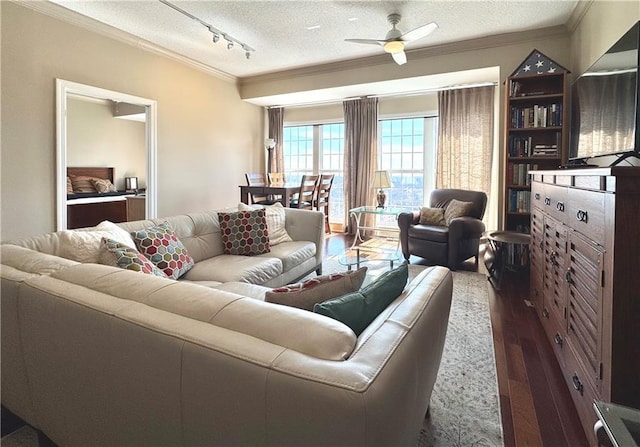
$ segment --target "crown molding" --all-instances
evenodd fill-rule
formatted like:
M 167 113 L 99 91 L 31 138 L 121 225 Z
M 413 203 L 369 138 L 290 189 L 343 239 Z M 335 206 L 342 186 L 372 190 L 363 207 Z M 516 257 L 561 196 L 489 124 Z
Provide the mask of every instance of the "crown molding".
M 577 4 L 572 13 L 567 21 L 566 25 L 569 32 L 573 33 L 581 22 L 587 12 L 593 4 L 593 0 L 578 0 Z
M 500 34 L 431 46 L 430 47 L 405 50 L 409 59 L 416 60 L 457 53 L 486 49 L 532 41 L 533 40 L 557 37 L 569 37 L 566 25 L 558 25 L 556 26 L 518 32 Z M 275 81 L 284 81 L 301 77 L 326 74 L 341 71 L 359 69 L 370 69 L 376 66 L 389 64 L 389 54 L 381 54 L 352 60 L 340 61 L 326 64 L 309 66 L 288 70 L 274 72 L 258 75 L 239 78 L 240 87 L 252 86 Z
M 236 83 L 238 82 L 238 78 L 211 66 L 182 55 L 121 30 L 65 8 L 57 4 L 47 1 L 10 0 L 12 2 L 53 18 L 85 29 L 132 46 L 176 61 L 226 81 Z

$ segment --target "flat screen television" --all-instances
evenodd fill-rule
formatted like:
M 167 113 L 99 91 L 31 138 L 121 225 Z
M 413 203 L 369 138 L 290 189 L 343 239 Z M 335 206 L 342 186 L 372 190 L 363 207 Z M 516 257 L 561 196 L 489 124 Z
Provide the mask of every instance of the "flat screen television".
M 627 32 L 595 63 L 579 77 L 575 81 L 572 86 L 569 165 L 596 165 L 603 166 L 603 161 L 611 167 L 631 157 L 640 158 L 640 114 L 639 110 L 640 97 L 638 73 L 640 38 L 640 21 Z

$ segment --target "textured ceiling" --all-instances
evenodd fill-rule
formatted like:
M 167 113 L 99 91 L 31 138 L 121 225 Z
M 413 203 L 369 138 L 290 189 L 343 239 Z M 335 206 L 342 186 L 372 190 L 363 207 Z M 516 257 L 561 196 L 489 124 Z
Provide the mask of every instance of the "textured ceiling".
M 329 0 L 307 1 L 289 0 L 239 1 L 211 0 L 189 1 L 171 1 L 177 6 L 256 50 L 248 61 L 238 45 L 230 51 L 222 39 L 216 45 L 212 41 L 212 34 L 200 23 L 183 15 L 157 0 L 135 1 L 80 1 L 52 0 L 61 6 L 109 25 L 233 76 L 242 77 L 338 61 L 349 60 L 384 53 L 381 47 L 343 42 L 347 38 L 366 38 L 383 39 L 390 27 L 386 18 L 389 13 L 396 12 L 403 15 L 398 28 L 404 33 L 434 20 L 440 27 L 427 37 L 407 45 L 407 50 L 497 34 L 527 30 L 565 24 L 579 1 L 552 0 L 508 1 L 343 1 Z M 407 56 L 411 64 L 411 53 Z

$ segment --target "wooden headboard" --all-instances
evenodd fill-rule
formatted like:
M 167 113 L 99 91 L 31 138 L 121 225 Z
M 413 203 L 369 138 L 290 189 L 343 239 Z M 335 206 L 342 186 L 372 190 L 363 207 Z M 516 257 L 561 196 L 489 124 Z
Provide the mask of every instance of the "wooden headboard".
M 67 167 L 67 175 L 80 176 L 86 176 L 104 179 L 109 179 L 113 184 L 114 180 L 114 167 Z

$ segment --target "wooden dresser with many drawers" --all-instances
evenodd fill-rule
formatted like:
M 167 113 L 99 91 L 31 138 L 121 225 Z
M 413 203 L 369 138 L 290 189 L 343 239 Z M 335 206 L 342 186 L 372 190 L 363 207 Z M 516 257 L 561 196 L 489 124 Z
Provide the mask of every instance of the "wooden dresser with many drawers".
M 594 398 L 640 408 L 640 167 L 612 167 L 565 170 L 533 171 L 531 193 L 531 298 L 555 353 L 588 438 L 594 445 L 593 425 L 597 418 L 593 408 Z

